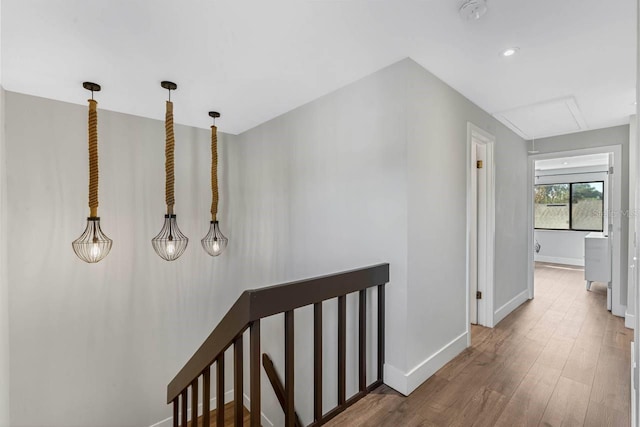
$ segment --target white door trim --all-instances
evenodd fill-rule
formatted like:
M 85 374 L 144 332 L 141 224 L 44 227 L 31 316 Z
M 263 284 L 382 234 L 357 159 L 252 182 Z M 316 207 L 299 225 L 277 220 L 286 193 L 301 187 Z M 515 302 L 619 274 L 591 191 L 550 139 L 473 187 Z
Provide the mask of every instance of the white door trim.
M 467 309 L 467 328 L 470 324 L 470 305 L 476 301 L 471 295 L 471 264 L 477 252 L 470 242 L 477 241 L 471 233 L 478 233 L 475 226 L 476 220 L 475 194 L 477 190 L 476 181 L 476 166 L 473 160 L 475 157 L 472 153 L 475 143 L 484 145 L 486 149 L 486 158 L 484 163 L 487 173 L 487 200 L 486 231 L 486 266 L 485 289 L 478 289 L 483 293 L 483 297 L 478 306 L 478 324 L 489 327 L 494 327 L 494 277 L 495 255 L 495 168 L 494 155 L 495 137 L 472 123 L 467 122 L 467 237 L 466 241 L 467 251 L 466 279 Z M 470 333 L 467 337 L 470 341 Z
M 569 157 L 592 154 L 613 153 L 615 165 L 613 177 L 614 190 L 611 196 L 611 204 L 610 209 L 614 214 L 612 219 L 614 240 L 612 250 L 612 313 L 617 316 L 624 317 L 626 307 L 620 303 L 621 277 L 622 231 L 621 227 L 622 173 L 622 145 L 611 145 L 582 149 L 529 155 L 528 165 L 528 287 L 530 299 L 534 297 L 534 227 L 533 214 L 534 210 L 533 201 L 533 194 L 535 179 L 535 161 L 554 158 Z

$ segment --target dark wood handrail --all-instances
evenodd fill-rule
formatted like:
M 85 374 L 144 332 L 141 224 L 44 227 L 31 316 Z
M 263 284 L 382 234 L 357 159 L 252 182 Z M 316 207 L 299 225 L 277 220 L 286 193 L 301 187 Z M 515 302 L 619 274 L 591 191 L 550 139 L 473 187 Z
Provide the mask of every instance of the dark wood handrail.
M 380 285 L 383 285 L 389 281 L 389 264 L 385 263 L 364 268 L 273 286 L 244 291 L 218 325 L 167 387 L 167 404 L 175 400 L 200 375 L 213 364 L 217 357 L 233 344 L 235 339 L 243 334 L 252 322 L 274 315 Z

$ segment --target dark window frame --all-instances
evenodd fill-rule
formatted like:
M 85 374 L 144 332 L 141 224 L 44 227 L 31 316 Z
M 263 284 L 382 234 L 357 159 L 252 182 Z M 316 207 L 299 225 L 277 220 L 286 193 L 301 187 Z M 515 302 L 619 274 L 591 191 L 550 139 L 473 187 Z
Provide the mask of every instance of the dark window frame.
M 591 180 L 593 181 L 570 182 L 560 182 L 540 184 L 534 184 L 534 195 L 535 193 L 535 187 L 541 186 L 564 185 L 569 185 L 569 229 L 555 228 L 547 228 L 535 227 L 535 213 L 534 216 L 534 230 L 560 231 L 569 232 L 575 231 L 580 232 L 604 232 L 604 210 L 605 188 L 605 184 L 604 180 Z M 576 184 L 592 184 L 594 183 L 602 183 L 602 211 L 603 213 L 601 226 L 599 230 L 573 228 L 573 186 Z M 534 205 L 535 207 L 535 200 Z

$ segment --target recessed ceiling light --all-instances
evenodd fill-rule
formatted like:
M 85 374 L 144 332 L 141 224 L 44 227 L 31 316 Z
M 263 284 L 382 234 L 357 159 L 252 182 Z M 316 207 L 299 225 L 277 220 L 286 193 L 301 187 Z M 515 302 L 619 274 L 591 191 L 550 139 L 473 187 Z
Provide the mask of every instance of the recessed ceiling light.
M 501 55 L 505 57 L 509 57 L 514 55 L 520 50 L 519 47 L 510 47 L 512 48 L 508 48 L 503 51 L 502 51 Z
M 569 163 L 570 162 L 566 161 L 561 164 L 565 165 L 568 165 Z

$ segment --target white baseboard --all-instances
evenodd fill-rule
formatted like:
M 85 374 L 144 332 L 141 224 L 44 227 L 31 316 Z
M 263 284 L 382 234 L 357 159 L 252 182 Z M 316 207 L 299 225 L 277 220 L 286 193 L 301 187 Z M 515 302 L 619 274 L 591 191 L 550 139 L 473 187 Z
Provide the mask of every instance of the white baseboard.
M 274 424 L 267 418 L 265 414 L 261 410 L 261 426 L 265 426 L 274 427 Z M 245 393 L 244 396 L 244 405 L 248 408 L 250 408 L 250 401 L 249 397 Z
M 404 373 L 397 368 L 387 363 L 384 366 L 384 380 L 385 384 L 406 396 L 407 396 L 442 367 L 455 357 L 467 347 L 468 337 L 468 332 L 466 331 L 438 351 L 413 368 L 408 373 Z
M 629 313 L 625 311 L 625 327 L 629 329 L 635 329 L 635 315 Z
M 529 299 L 529 291 L 530 290 L 526 289 L 517 295 L 508 302 L 499 308 L 494 312 L 494 325 L 496 325 L 503 319 L 521 305 Z
M 637 423 L 638 421 L 636 417 L 637 412 L 637 404 L 638 404 L 636 399 L 637 393 L 634 375 L 634 369 L 636 365 L 635 363 L 634 346 L 634 342 L 631 342 L 631 370 L 630 368 L 631 376 L 630 386 L 631 390 L 631 427 L 637 427 Z
M 408 395 L 407 388 L 407 382 L 405 374 L 402 371 L 386 362 L 384 364 L 384 383 L 390 387 L 406 396 Z
M 173 427 L 173 419 L 174 418 L 170 417 L 152 425 L 150 427 Z M 262 411 L 261 415 L 262 423 L 261 425 L 264 426 L 274 427 L 274 425 L 266 416 Z M 225 403 L 233 402 L 234 398 L 234 391 L 230 390 L 225 393 Z M 215 409 L 217 405 L 216 399 L 215 397 L 210 399 L 210 406 L 211 410 Z M 245 407 L 250 408 L 250 402 L 249 397 L 245 394 L 243 394 Z M 202 414 L 202 406 L 201 402 L 198 406 L 198 414 Z M 191 418 L 191 408 L 189 408 L 187 412 L 189 420 Z
M 580 266 L 584 267 L 584 259 L 580 258 L 569 258 L 557 257 L 547 256 L 535 255 L 534 260 L 538 262 L 543 262 L 559 264 L 567 265 Z

